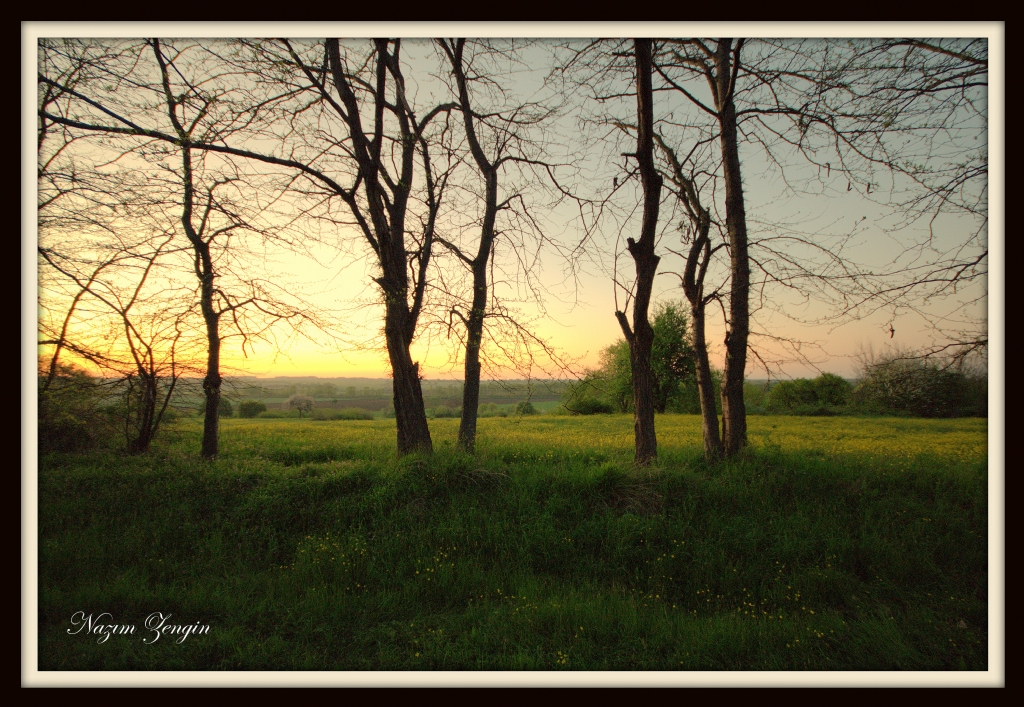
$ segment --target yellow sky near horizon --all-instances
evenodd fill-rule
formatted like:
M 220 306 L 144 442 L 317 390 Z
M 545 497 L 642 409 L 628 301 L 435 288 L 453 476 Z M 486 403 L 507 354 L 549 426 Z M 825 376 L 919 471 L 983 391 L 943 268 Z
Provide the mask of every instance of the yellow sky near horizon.
M 258 376 L 311 375 L 326 377 L 388 377 L 387 357 L 380 345 L 382 313 L 365 256 L 354 249 L 312 258 L 281 251 L 266 256 L 282 287 L 321 308 L 331 328 L 330 336 L 314 334 L 317 343 L 282 329 L 276 332 L 278 344 L 255 341 L 244 357 L 237 339 L 226 337 L 222 357 L 224 371 Z M 919 316 L 909 312 L 881 312 L 835 329 L 830 321 L 816 326 L 801 325 L 765 308 L 755 314 L 755 325 L 769 336 L 752 339 L 760 354 L 784 376 L 815 375 L 818 369 L 849 376 L 855 374 L 857 352 L 871 347 L 878 351 L 894 345 L 915 348 L 930 343 L 928 324 Z M 550 253 L 541 258 L 544 312 L 524 300 L 519 303 L 535 334 L 571 361 L 576 372 L 597 366 L 601 350 L 623 337 L 614 316 L 616 306 L 610 248 L 578 278 L 579 288 L 567 286 L 563 265 Z M 749 201 L 748 213 L 783 220 L 803 213 L 805 230 L 814 231 L 816 224 L 844 232 L 859 231 L 860 253 L 885 266 L 895 240 L 875 225 L 877 207 L 841 188 L 828 195 L 787 203 L 778 200 L 778 183 L 750 160 L 744 163 L 744 182 Z M 426 377 L 462 379 L 462 368 L 455 338 L 446 338 L 443 325 L 427 316 L 412 349 Z M 781 289 L 769 290 L 768 303 L 797 317 L 827 320 L 828 311 L 814 302 L 804 305 Z M 708 340 L 714 366 L 722 367 L 722 313 L 713 307 L 709 309 Z M 656 280 L 655 301 L 682 298 L 675 278 L 668 273 Z M 558 217 L 560 234 L 570 244 L 580 237 L 563 217 Z M 632 262 L 621 254 L 614 270 L 620 279 L 632 275 Z M 944 238 L 955 238 L 961 225 L 951 220 L 939 224 Z M 525 371 L 508 368 L 491 370 L 492 377 L 522 378 Z M 540 378 L 559 374 L 556 366 L 536 367 L 529 374 Z M 797 352 L 771 341 L 771 337 L 805 342 Z M 763 377 L 756 355 L 748 358 L 748 377 Z M 674 247 L 672 225 L 666 222 L 662 248 Z M 629 231 L 616 232 L 613 226 L 605 236 L 609 245 Z M 977 307 L 970 315 L 982 322 L 987 313 Z M 522 293 L 510 289 L 505 293 L 522 301 Z M 893 323 L 897 333 L 890 338 L 888 323 Z M 672 269 L 667 258 L 662 269 Z M 936 304 L 938 317 L 945 312 Z

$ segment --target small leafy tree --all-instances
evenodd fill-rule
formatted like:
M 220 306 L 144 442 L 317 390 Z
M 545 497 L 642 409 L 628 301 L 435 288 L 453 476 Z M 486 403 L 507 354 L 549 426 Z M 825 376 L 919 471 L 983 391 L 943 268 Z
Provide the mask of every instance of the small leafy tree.
M 652 355 L 651 366 L 653 375 L 655 412 L 672 412 L 699 413 L 699 399 L 696 386 L 696 371 L 693 350 L 688 331 L 689 322 L 681 302 L 672 301 L 660 304 L 654 309 Z M 633 412 L 634 395 L 629 345 L 625 340 L 621 339 L 602 351 L 601 366 L 569 391 L 574 403 L 565 406 L 572 411 L 587 409 L 589 414 L 603 411 L 606 406 L 612 411 L 626 413 Z M 595 398 L 600 404 L 583 402 Z
M 248 400 L 246 401 L 242 401 L 239 405 L 239 416 L 243 418 L 255 418 L 261 413 L 267 411 L 267 406 L 260 401 Z
M 294 408 L 298 410 L 301 419 L 303 412 L 311 412 L 313 408 L 313 399 L 308 396 L 300 394 L 293 394 L 286 402 L 286 406 L 289 408 Z
M 699 412 L 699 400 L 696 389 L 696 370 L 694 353 L 689 334 L 689 322 L 682 301 L 669 301 L 656 306 L 653 324 L 654 334 L 652 349 L 652 367 L 654 375 L 655 411 L 663 413 L 669 410 L 679 412 Z

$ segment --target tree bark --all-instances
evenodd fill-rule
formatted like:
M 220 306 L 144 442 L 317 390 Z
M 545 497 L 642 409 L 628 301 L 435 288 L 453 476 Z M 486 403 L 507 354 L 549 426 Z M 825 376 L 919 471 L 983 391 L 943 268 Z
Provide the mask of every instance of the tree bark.
M 648 317 L 653 282 L 660 258 L 654 253 L 654 242 L 660 203 L 662 180 L 654 165 L 653 144 L 652 40 L 638 38 L 634 41 L 637 75 L 637 156 L 644 195 L 643 217 L 639 241 L 627 238 L 628 250 L 635 263 L 636 275 L 632 329 L 623 312 L 615 312 L 629 346 L 634 400 L 635 464 L 642 466 L 649 464 L 657 458 L 657 445 L 654 421 L 654 385 L 651 357 L 654 333 Z
M 484 231 L 488 230 L 487 223 L 489 219 L 491 235 L 488 239 L 488 252 L 482 259 L 478 256 L 473 265 L 473 301 L 467 322 L 467 339 L 465 354 L 463 400 L 458 442 L 461 448 L 470 453 L 474 452 L 478 415 L 481 365 L 480 364 L 480 351 L 482 343 L 483 325 L 487 299 L 487 281 L 486 268 L 490 243 L 493 239 L 494 213 L 489 211 L 485 222 Z M 484 245 L 482 237 L 481 244 L 481 252 Z
M 724 378 L 722 385 L 722 433 L 725 454 L 732 457 L 746 445 L 746 417 L 743 390 L 749 328 L 749 267 L 748 244 L 738 146 L 735 104 L 733 98 L 735 65 L 738 61 L 738 46 L 735 57 L 731 56 L 732 39 L 721 39 L 715 54 L 715 95 L 721 132 L 720 141 L 723 157 L 727 227 L 731 269 L 731 284 L 728 326 L 725 339 L 726 355 Z
M 485 212 L 477 257 L 472 261 L 473 283 L 473 296 L 472 305 L 467 322 L 467 341 L 465 355 L 463 401 L 458 444 L 467 452 L 474 452 L 478 413 L 480 382 L 480 353 L 488 294 L 487 267 L 492 249 L 497 208 L 497 178 L 496 169 L 485 162 L 487 168 L 485 172 L 486 181 Z
M 723 447 L 719 431 L 714 390 L 705 335 L 705 316 L 704 305 L 701 301 L 698 306 L 691 306 L 691 314 L 693 322 L 694 344 L 698 388 L 701 408 L 704 454 L 707 461 L 716 461 L 722 457 Z
M 412 360 L 410 351 L 411 337 L 406 333 L 410 330 L 408 310 L 403 297 L 396 302 L 388 302 L 385 315 L 385 333 L 393 380 L 393 401 L 396 418 L 398 455 L 405 455 L 417 452 L 432 453 L 432 443 L 426 417 L 418 364 Z

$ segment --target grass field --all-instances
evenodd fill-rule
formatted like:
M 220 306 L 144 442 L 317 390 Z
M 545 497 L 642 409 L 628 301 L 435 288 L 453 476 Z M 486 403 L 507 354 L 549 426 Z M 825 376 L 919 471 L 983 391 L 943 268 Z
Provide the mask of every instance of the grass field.
M 198 461 L 199 419 L 184 419 L 165 431 L 151 453 L 134 459 L 107 452 L 43 457 L 39 469 L 39 670 L 985 670 L 987 666 L 987 422 L 979 419 L 939 420 L 751 416 L 749 454 L 731 463 L 708 467 L 699 457 L 700 421 L 696 416 L 658 416 L 659 465 L 649 471 L 633 471 L 631 416 L 541 417 L 481 419 L 478 455 L 470 458 L 454 450 L 458 419 L 431 420 L 436 455 L 395 460 L 394 421 L 223 420 L 220 460 Z M 69 634 L 75 612 L 137 627 L 134 634 Z M 208 633 L 154 637 L 143 624 L 153 612 L 173 615 L 168 624 L 210 626 Z

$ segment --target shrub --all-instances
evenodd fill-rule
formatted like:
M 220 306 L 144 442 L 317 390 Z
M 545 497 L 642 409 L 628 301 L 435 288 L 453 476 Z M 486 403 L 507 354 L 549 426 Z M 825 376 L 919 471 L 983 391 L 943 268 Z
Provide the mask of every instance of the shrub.
M 85 370 L 73 365 L 58 364 L 52 380 L 47 385 L 45 372 L 41 372 L 39 380 L 38 415 L 38 446 L 40 453 L 55 452 L 81 452 L 101 444 L 111 443 L 118 436 L 123 426 L 123 420 L 108 415 L 105 406 L 111 394 L 104 389 L 101 381 L 90 376 Z
M 838 414 L 849 401 L 852 389 L 851 384 L 840 376 L 829 373 L 823 373 L 814 379 L 797 379 L 789 381 L 782 381 L 773 385 L 762 399 L 766 412 L 799 415 L 827 416 Z
M 520 416 L 533 415 L 539 414 L 539 413 L 530 401 L 522 401 L 516 405 L 515 414 Z
M 848 404 L 853 387 L 847 380 L 835 374 L 823 373 L 812 381 L 818 404 L 830 406 L 842 406 Z
M 610 414 L 616 411 L 611 404 L 594 397 L 584 397 L 563 403 L 564 407 L 572 414 L 579 415 L 606 414 Z
M 970 379 L 962 372 L 942 368 L 935 364 L 918 358 L 910 358 L 898 352 L 864 362 L 864 376 L 854 391 L 853 398 L 858 407 L 872 412 L 898 412 L 923 417 L 954 417 L 986 414 L 987 396 L 978 395 L 980 389 L 986 389 L 980 376 Z
M 224 417 L 229 418 L 233 416 L 234 412 L 233 406 L 227 398 L 222 396 L 218 408 L 218 417 Z M 198 411 L 200 416 L 205 416 L 206 404 L 205 398 L 200 405 Z
M 240 403 L 238 412 L 240 417 L 245 418 L 254 418 L 262 413 L 267 411 L 267 407 L 263 402 L 252 400 L 248 400 Z
M 478 407 L 478 417 L 507 417 L 508 413 L 503 407 L 493 403 L 484 403 Z
M 430 417 L 437 418 L 457 418 L 461 417 L 461 408 L 452 408 L 442 405 L 434 408 L 430 411 Z

